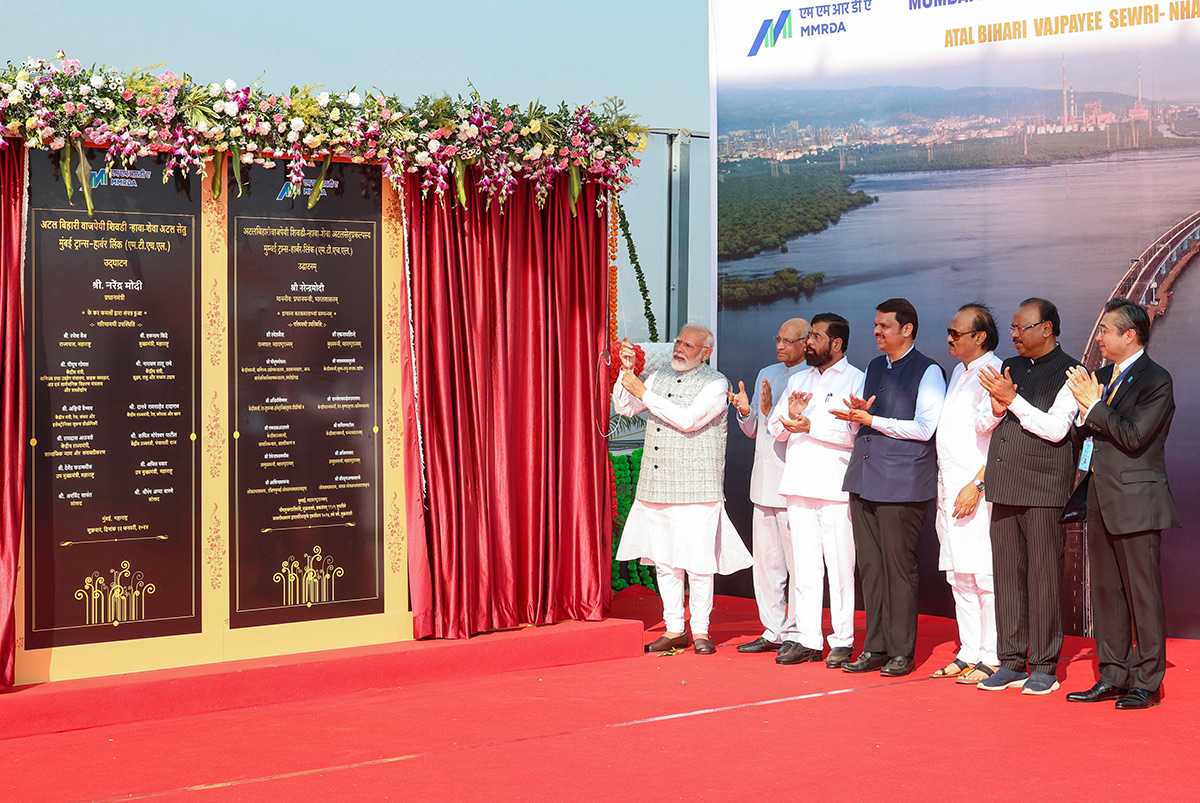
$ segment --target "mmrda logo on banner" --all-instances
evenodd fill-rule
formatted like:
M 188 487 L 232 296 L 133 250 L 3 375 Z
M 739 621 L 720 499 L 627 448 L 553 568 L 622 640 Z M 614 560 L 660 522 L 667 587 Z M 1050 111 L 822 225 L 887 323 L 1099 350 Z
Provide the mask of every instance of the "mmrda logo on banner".
M 104 185 L 132 187 L 138 187 L 137 179 L 151 179 L 150 171 L 138 169 L 133 170 L 105 168 L 99 171 L 91 171 L 90 176 L 91 189 Z
M 749 52 L 748 57 L 756 56 L 762 47 L 773 47 L 778 40 L 792 38 L 791 9 L 784 9 L 775 22 L 768 18 L 764 20 Z M 812 36 L 846 31 L 844 22 L 837 22 L 802 25 L 799 30 L 800 36 Z M 806 9 L 811 16 L 812 8 Z M 849 6 L 849 2 L 843 5 Z

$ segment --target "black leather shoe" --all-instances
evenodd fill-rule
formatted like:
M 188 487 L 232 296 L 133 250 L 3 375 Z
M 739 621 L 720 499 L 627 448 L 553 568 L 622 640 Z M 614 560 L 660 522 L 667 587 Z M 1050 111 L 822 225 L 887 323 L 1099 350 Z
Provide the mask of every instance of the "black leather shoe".
M 704 636 L 698 636 L 693 639 L 693 648 L 695 653 L 701 655 L 708 655 L 716 652 L 716 648 L 713 642 L 708 638 Z
M 900 677 L 912 673 L 915 667 L 915 662 L 913 658 L 905 656 L 897 656 L 891 658 L 881 670 L 881 675 L 888 677 Z
M 761 636 L 753 641 L 736 646 L 737 652 L 748 653 L 758 653 L 779 651 L 781 647 L 781 643 L 771 642 Z
M 1085 691 L 1073 692 L 1066 695 L 1066 700 L 1070 702 L 1079 702 L 1088 703 L 1119 699 L 1125 696 L 1129 690 L 1109 684 L 1103 681 L 1098 681 L 1094 686 Z
M 841 668 L 843 671 L 853 673 L 862 673 L 881 670 L 889 661 L 890 659 L 886 653 L 873 653 L 864 651 L 856 661 L 843 664 Z
M 1122 710 L 1129 710 L 1144 709 L 1161 704 L 1161 692 L 1136 688 L 1132 688 L 1120 699 L 1116 701 L 1115 708 Z
M 776 657 L 775 662 L 782 665 L 789 665 L 807 662 L 819 662 L 822 658 L 822 651 L 820 648 L 814 649 L 807 648 L 796 642 L 796 646 L 785 652 L 782 649 Z
M 835 647 L 830 650 L 825 663 L 827 668 L 832 669 L 840 668 L 851 660 L 852 650 L 850 647 Z
M 688 637 L 687 632 L 673 638 L 669 638 L 664 635 L 644 647 L 645 653 L 652 653 L 665 652 L 672 649 L 683 649 L 687 647 L 688 643 Z

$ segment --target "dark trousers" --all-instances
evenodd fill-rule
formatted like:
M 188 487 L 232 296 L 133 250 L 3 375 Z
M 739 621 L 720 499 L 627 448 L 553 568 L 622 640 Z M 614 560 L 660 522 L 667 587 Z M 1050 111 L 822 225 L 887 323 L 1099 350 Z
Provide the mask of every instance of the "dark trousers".
M 852 493 L 850 497 L 850 510 L 857 562 L 863 593 L 866 628 L 864 651 L 898 657 L 913 657 L 915 649 L 918 610 L 917 605 L 918 577 L 917 546 L 932 500 L 908 503 L 883 503 L 867 501 Z
M 1059 522 L 1060 508 L 1015 506 L 993 503 L 990 530 L 993 557 L 998 645 L 998 655 L 1002 666 L 1018 672 L 1032 671 L 1055 675 L 1063 643 L 1063 625 L 1061 592 L 1065 539 L 1063 527 Z
M 1094 629 L 1102 681 L 1117 686 L 1157 691 L 1165 674 L 1165 617 L 1160 569 L 1160 530 L 1114 536 L 1105 529 L 1102 516 L 1093 497 L 1089 501 L 1087 517 L 1087 547 Z M 1134 648 L 1131 618 L 1138 638 Z

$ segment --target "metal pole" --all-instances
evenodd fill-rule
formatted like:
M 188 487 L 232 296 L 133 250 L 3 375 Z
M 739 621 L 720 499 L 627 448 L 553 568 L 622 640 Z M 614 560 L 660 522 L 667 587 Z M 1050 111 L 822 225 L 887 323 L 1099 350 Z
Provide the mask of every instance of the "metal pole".
M 690 158 L 691 132 L 686 129 L 677 129 L 667 133 L 670 152 L 670 172 L 668 180 L 667 311 L 664 333 L 668 339 L 673 338 L 680 328 L 688 322 L 688 287 L 690 220 Z

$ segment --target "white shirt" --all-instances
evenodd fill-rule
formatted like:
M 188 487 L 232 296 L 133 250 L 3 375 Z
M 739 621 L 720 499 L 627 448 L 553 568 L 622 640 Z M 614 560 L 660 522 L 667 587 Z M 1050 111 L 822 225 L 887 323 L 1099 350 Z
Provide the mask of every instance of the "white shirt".
M 654 392 L 652 388 L 659 373 L 655 373 L 645 380 L 646 389 L 641 400 L 627 391 L 620 378 L 614 387 L 612 397 L 614 408 L 620 415 L 629 416 L 648 410 L 681 432 L 690 432 L 700 429 L 725 412 L 727 404 L 726 390 L 729 383 L 722 377 L 706 384 L 687 407 L 683 407 Z
M 761 383 L 766 380 L 770 388 L 773 402 L 779 400 L 791 377 L 811 369 L 802 361 L 793 366 L 777 363 L 767 366 L 759 372 L 755 382 L 749 415 L 742 417 L 739 412 L 737 418 L 739 426 L 744 434 L 755 439 L 755 453 L 749 493 L 750 499 L 754 504 L 767 507 L 784 508 L 787 504 L 778 490 L 785 464 L 786 442 L 776 440 L 767 430 L 768 415 L 761 412 Z
M 1064 378 L 1064 382 L 1048 411 L 1042 411 L 1026 399 L 1018 394 L 1008 406 L 1008 410 L 1014 414 L 1023 429 L 1038 437 L 1053 443 L 1061 441 L 1070 430 L 1077 414 L 1078 407 L 1074 397 L 1066 383 Z M 990 396 L 986 396 L 981 404 L 991 414 L 991 405 Z M 994 429 L 1003 418 L 992 415 L 993 422 L 990 429 Z
M 923 375 L 919 385 L 913 419 L 897 419 L 873 415 L 870 427 L 888 436 L 906 440 L 928 441 L 935 433 L 940 416 L 945 393 L 945 384 L 941 368 L 935 364 L 930 366 Z M 871 396 L 865 390 L 865 373 L 856 395 L 867 400 Z M 885 355 L 889 368 L 892 364 L 891 358 Z M 913 350 L 912 346 L 901 358 Z
M 973 574 L 993 575 L 990 536 L 990 504 L 982 497 L 973 515 L 957 519 L 952 515 L 958 494 L 977 474 L 986 463 L 991 434 L 996 425 L 990 407 L 990 396 L 979 380 L 981 369 L 986 365 L 998 371 L 1003 362 L 991 352 L 987 352 L 966 365 L 959 363 L 953 370 L 939 420 L 936 444 L 939 468 L 936 519 L 936 529 L 940 543 L 938 569 Z
M 786 444 L 786 460 L 779 488 L 781 494 L 833 501 L 846 501 L 849 497 L 842 486 L 858 425 L 835 418 L 829 411 L 833 409 L 844 409 L 844 398 L 861 390 L 864 373 L 843 358 L 823 372 L 814 369 L 793 375 L 775 405 L 766 425 L 771 436 Z M 810 421 L 810 431 L 806 433 L 791 433 L 784 428 L 780 419 L 788 416 L 788 396 L 794 391 L 812 393 L 812 398 L 803 413 Z

